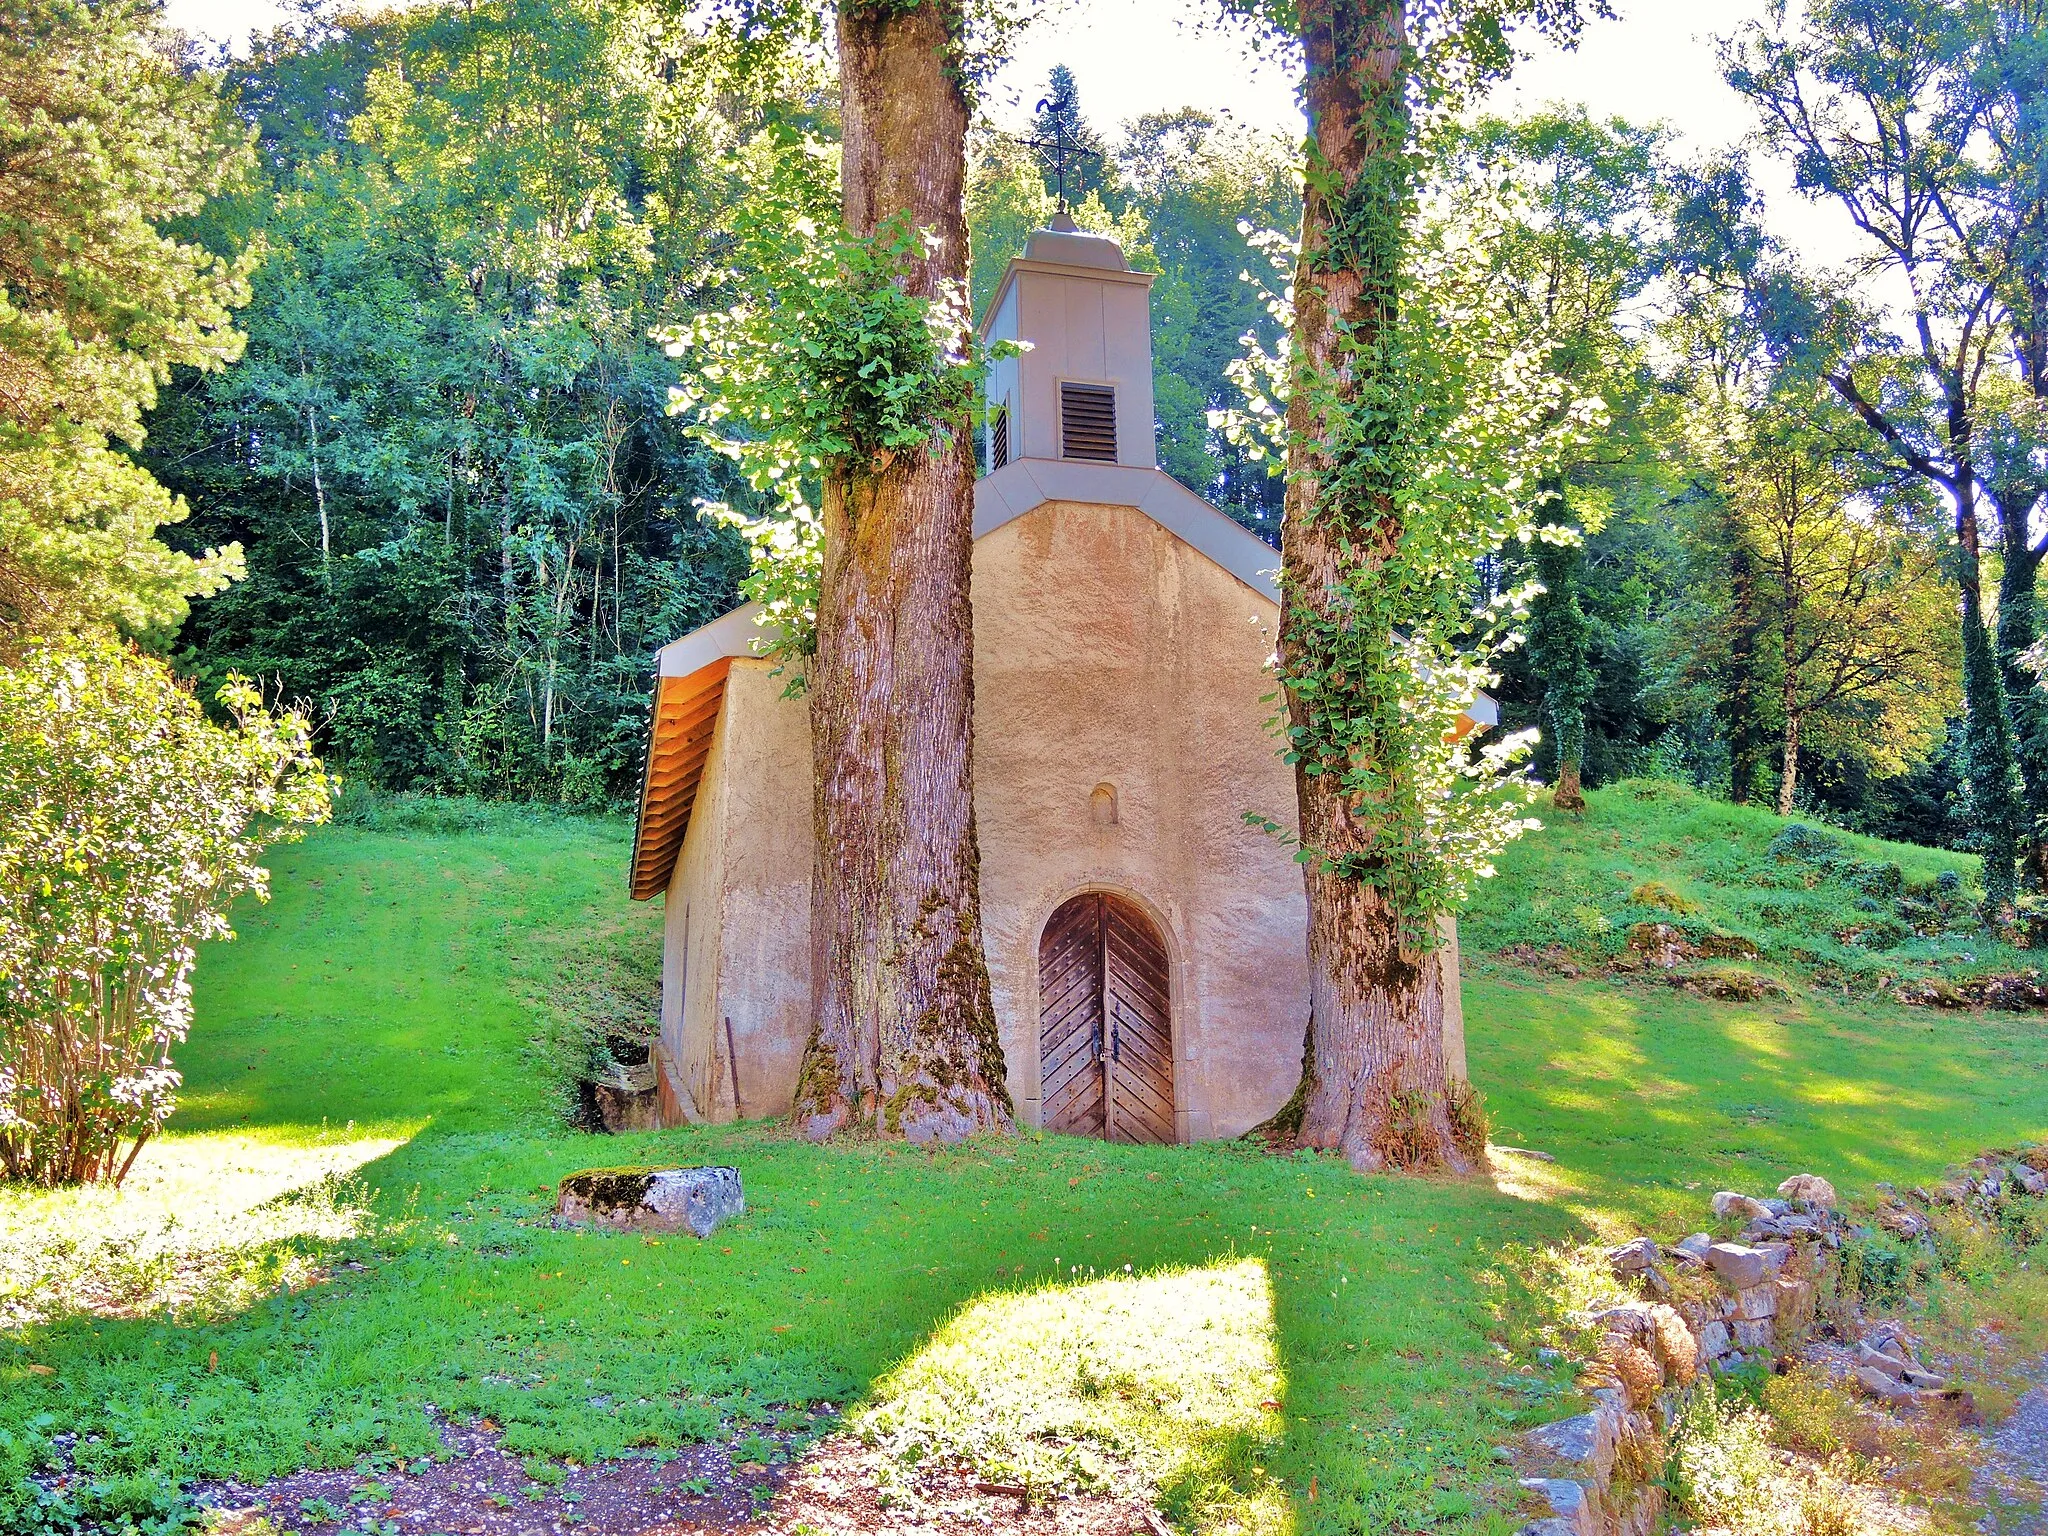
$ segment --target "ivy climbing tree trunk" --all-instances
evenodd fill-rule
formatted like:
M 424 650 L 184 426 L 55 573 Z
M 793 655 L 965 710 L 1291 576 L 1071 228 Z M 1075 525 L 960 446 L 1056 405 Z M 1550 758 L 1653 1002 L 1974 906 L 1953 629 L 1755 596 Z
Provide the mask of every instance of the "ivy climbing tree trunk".
M 1295 778 L 1309 915 L 1310 1015 L 1301 1088 L 1271 1127 L 1304 1145 L 1340 1150 L 1355 1168 L 1470 1166 L 1454 1135 L 1445 1051 L 1443 981 L 1426 929 L 1435 914 L 1402 914 L 1372 880 L 1385 844 L 1374 839 L 1374 818 L 1396 813 L 1346 788 L 1345 770 L 1365 766 L 1396 777 L 1405 757 L 1397 711 L 1369 709 L 1332 730 L 1316 680 L 1331 682 L 1333 645 L 1363 646 L 1383 668 L 1400 665 L 1394 634 L 1353 607 L 1362 585 L 1398 553 L 1403 528 L 1384 476 L 1399 457 L 1391 414 L 1349 409 L 1363 395 L 1385 389 L 1411 192 L 1406 93 L 1410 52 L 1402 0 L 1306 0 L 1299 8 L 1310 132 L 1293 338 L 1294 380 L 1289 404 L 1280 661 L 1295 742 L 1348 740 L 1342 752 L 1313 746 L 1299 753 Z M 1358 625 L 1375 625 L 1370 635 L 1344 635 Z
M 1983 617 L 1979 530 L 1973 480 L 1966 466 L 1955 482 L 1958 582 L 1961 602 L 1967 779 L 1982 859 L 1986 923 L 1995 929 L 2009 926 L 2015 918 L 2018 854 L 2024 813 L 2007 702 L 1993 640 Z
M 817 617 L 817 655 L 807 674 L 814 748 L 816 853 L 812 903 L 814 1024 L 798 1087 L 795 1117 L 814 1139 L 846 1129 L 946 1142 L 1012 1123 L 984 956 L 972 792 L 972 635 L 969 599 L 973 464 L 964 418 L 922 449 L 829 467 L 823 500 L 824 558 Z M 935 299 L 966 277 L 967 252 L 963 199 L 968 111 L 958 72 L 963 16 L 958 0 L 843 4 L 837 28 L 843 104 L 842 184 L 845 227 L 860 238 L 904 212 L 926 235 L 924 256 L 907 264 L 903 284 L 913 295 Z
M 2019 861 L 2027 885 L 2038 890 L 2048 890 L 2048 694 L 2021 658 L 2041 639 L 2036 595 L 2043 550 L 2029 541 L 2029 529 L 2016 519 L 2002 526 L 2001 565 L 1997 610 L 1996 645 L 2022 785 L 2024 822 Z M 2001 499 L 2031 507 L 2031 501 L 2015 496 Z

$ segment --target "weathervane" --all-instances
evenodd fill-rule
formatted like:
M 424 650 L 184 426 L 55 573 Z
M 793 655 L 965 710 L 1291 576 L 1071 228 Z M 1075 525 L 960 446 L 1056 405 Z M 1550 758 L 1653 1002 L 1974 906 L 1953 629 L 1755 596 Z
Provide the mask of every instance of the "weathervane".
M 1101 159 L 1101 153 L 1077 143 L 1068 135 L 1064 120 L 1055 117 L 1051 139 L 1032 138 L 1022 141 L 1025 145 L 1050 154 L 1056 179 L 1058 212 L 1064 216 L 1070 213 L 1066 181 L 1070 161 L 1088 158 Z M 1034 111 L 1043 115 L 1052 104 L 1050 97 L 1040 100 Z

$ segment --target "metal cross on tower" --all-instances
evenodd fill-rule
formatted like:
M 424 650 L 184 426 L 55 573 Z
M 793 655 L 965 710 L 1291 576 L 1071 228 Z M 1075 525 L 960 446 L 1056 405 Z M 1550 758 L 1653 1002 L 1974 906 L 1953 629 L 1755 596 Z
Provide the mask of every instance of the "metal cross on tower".
M 1065 123 L 1055 118 L 1051 139 L 1033 138 L 1022 141 L 1028 146 L 1050 155 L 1055 173 L 1059 213 L 1070 213 L 1066 181 L 1070 161 L 1092 158 L 1101 159 L 1101 152 L 1078 144 L 1068 135 Z M 1042 99 L 1034 110 L 1043 115 L 1052 104 L 1050 98 Z

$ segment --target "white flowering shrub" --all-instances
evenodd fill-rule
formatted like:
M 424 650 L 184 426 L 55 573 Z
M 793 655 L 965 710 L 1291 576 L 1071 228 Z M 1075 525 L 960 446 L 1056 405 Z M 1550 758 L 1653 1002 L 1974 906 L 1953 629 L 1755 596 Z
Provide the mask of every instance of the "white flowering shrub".
M 1253 457 L 1285 463 L 1293 419 L 1319 421 L 1333 465 L 1365 466 L 1384 479 L 1351 493 L 1356 504 L 1383 494 L 1399 542 L 1377 556 L 1357 547 L 1353 566 L 1336 576 L 1326 616 L 1290 595 L 1296 641 L 1275 668 L 1288 700 L 1305 701 L 1303 722 L 1278 712 L 1288 761 L 1341 776 L 1366 842 L 1350 855 L 1303 847 L 1297 853 L 1378 888 L 1404 918 L 1419 948 L 1433 943 L 1432 915 L 1459 910 L 1506 844 L 1541 824 L 1524 814 L 1537 789 L 1519 769 L 1536 736 L 1525 730 L 1468 746 L 1459 719 L 1477 693 L 1499 682 L 1492 662 L 1519 641 L 1534 583 L 1473 601 L 1474 572 L 1507 545 L 1550 535 L 1537 489 L 1545 473 L 1584 449 L 1605 413 L 1599 397 L 1574 391 L 1544 367 L 1553 339 L 1500 304 L 1494 254 L 1514 210 L 1498 199 L 1436 204 L 1408 233 L 1398 320 L 1361 376 L 1311 376 L 1291 354 L 1297 245 L 1284 236 L 1241 227 L 1269 270 L 1244 276 L 1259 286 L 1284 339 L 1269 350 L 1252 334 L 1229 371 L 1247 401 L 1241 409 L 1211 412 L 1209 424 Z M 1336 505 L 1334 470 L 1326 470 L 1318 495 Z M 1306 390 L 1316 407 L 1289 415 L 1296 391 Z M 1246 819 L 1286 839 L 1280 822 L 1255 814 Z
M 1765 1498 L 1776 1471 L 1769 1440 L 1769 1424 L 1762 1412 L 1720 1399 L 1711 1378 L 1702 1381 L 1684 1410 L 1673 1439 L 1668 1478 L 1680 1509 L 1704 1522 L 1720 1525 L 1741 1523 Z
M 0 1174 L 45 1184 L 121 1181 L 142 1146 L 170 1113 L 180 1079 L 170 1059 L 191 1025 L 190 976 L 200 941 L 231 936 L 228 909 L 245 892 L 267 897 L 267 871 L 255 862 L 263 847 L 326 819 L 334 785 L 312 752 L 308 722 L 298 713 L 268 710 L 248 682 L 234 678 L 218 695 L 230 723 L 216 725 L 162 664 L 112 640 L 81 638 L 36 646 L 14 666 L 0 666 Z

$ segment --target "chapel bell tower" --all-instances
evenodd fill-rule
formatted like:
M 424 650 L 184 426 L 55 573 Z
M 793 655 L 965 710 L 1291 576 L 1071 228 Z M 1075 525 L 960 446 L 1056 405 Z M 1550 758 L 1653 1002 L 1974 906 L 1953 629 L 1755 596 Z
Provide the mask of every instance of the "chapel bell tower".
M 1155 468 L 1156 458 L 1149 297 L 1152 274 L 1131 271 L 1118 244 L 1107 236 L 1082 232 L 1064 212 L 1029 237 L 1024 255 L 1011 261 L 980 325 L 984 341 L 1021 340 L 1030 350 L 992 364 L 988 379 L 989 417 L 983 442 L 990 474 L 1018 459 L 1067 460 Z

